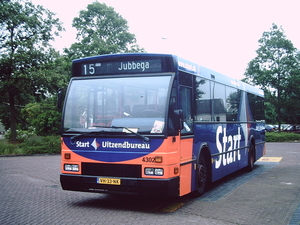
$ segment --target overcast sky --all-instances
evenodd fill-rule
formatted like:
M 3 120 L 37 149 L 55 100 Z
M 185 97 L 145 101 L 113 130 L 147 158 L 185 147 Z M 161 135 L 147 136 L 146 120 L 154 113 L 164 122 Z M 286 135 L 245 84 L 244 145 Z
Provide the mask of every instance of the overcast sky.
M 299 13 L 300 7 L 300 0 L 286 0 L 282 1 L 274 0 L 188 0 L 181 1 L 173 0 L 153 0 L 149 1 L 139 0 L 99 0 L 100 3 L 104 3 L 113 8 L 128 21 L 129 31 L 136 36 L 138 44 L 148 52 L 159 53 L 171 53 L 193 61 L 199 64 L 232 77 L 239 79 L 244 78 L 244 73 L 249 61 L 255 57 L 258 46 L 258 40 L 261 38 L 264 31 L 269 31 L 273 22 L 283 28 L 287 37 L 294 45 L 298 49 L 300 49 Z M 54 46 L 59 50 L 70 45 L 75 42 L 76 30 L 71 26 L 73 18 L 78 16 L 80 10 L 86 9 L 87 5 L 96 0 L 83 0 L 79 1 L 69 0 L 31 0 L 35 4 L 43 5 L 46 8 L 55 13 L 58 18 L 63 22 L 66 32 L 61 33 L 62 38 L 57 38 Z

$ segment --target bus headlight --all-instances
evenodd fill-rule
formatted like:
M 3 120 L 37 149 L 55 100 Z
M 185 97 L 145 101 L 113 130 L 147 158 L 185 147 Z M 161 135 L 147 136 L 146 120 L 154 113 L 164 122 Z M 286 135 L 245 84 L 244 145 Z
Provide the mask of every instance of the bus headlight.
M 159 176 L 163 176 L 164 174 L 164 169 L 162 168 L 145 168 L 144 171 L 145 175 Z
M 65 171 L 69 171 L 78 172 L 79 170 L 79 165 L 77 164 L 64 164 L 64 169 Z

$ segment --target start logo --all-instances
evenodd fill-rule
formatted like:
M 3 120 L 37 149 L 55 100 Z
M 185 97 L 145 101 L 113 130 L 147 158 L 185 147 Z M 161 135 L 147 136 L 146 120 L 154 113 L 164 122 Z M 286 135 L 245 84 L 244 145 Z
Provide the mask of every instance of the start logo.
M 218 169 L 221 165 L 225 166 L 234 162 L 237 160 L 241 160 L 241 157 L 240 150 L 232 151 L 232 150 L 241 148 L 240 147 L 241 135 L 240 131 L 240 127 L 238 127 L 237 134 L 235 135 L 228 135 L 227 137 L 227 129 L 225 128 L 222 129 L 222 126 L 218 126 L 216 133 L 216 145 L 218 150 L 221 155 L 219 156 L 218 160 L 215 161 L 215 168 Z M 229 152 L 227 153 L 225 155 L 225 152 Z
M 100 145 L 96 140 L 96 138 L 95 138 L 92 143 L 91 146 L 94 147 L 94 150 L 97 150 Z
M 90 145 L 90 144 L 87 140 L 86 142 L 76 141 L 76 148 L 89 147 Z
M 93 150 L 97 150 L 97 149 L 100 145 L 98 142 L 97 144 L 96 137 L 92 142 L 91 144 L 89 141 L 81 142 L 83 141 L 76 141 L 76 148 L 89 148 L 91 146 L 95 149 Z

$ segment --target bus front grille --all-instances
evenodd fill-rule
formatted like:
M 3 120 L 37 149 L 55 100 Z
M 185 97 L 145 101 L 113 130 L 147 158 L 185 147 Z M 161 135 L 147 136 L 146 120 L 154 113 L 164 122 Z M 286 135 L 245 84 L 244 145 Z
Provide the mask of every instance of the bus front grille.
M 94 163 L 82 163 L 82 175 L 101 176 L 123 177 L 126 177 L 141 178 L 141 165 L 112 164 Z

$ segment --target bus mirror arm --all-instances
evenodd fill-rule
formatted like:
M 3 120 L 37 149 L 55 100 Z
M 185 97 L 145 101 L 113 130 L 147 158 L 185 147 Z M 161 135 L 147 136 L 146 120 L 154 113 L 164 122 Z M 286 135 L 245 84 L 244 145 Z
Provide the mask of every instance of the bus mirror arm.
M 175 124 L 175 126 L 176 130 L 182 130 L 183 128 L 183 111 L 180 109 L 176 109 L 175 111 L 174 109 Z

